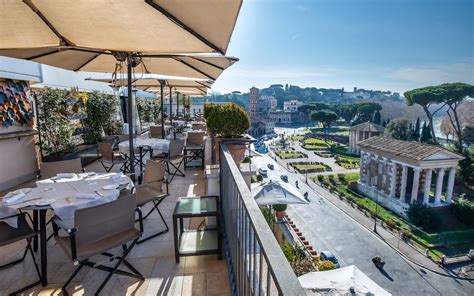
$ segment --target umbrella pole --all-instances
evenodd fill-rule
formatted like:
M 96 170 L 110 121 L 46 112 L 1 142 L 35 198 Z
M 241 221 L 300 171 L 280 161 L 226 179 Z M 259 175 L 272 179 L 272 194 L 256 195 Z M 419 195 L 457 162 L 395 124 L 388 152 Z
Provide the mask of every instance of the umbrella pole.
M 186 97 L 187 96 L 183 95 L 183 112 L 185 125 L 187 123 L 186 110 Z
M 172 111 L 172 87 L 170 86 L 169 88 L 170 100 L 169 104 L 170 108 L 170 120 L 171 126 L 173 126 Z
M 177 105 L 176 108 L 176 115 L 178 119 L 179 109 L 179 92 L 175 93 L 177 94 L 177 98 L 176 102 L 177 100 L 176 105 Z
M 127 76 L 128 82 L 127 86 L 128 98 L 128 108 L 127 112 L 129 140 L 129 152 L 130 170 L 129 172 L 133 181 L 135 181 L 135 177 L 134 158 L 133 135 L 133 110 L 132 79 L 132 55 L 129 55 L 127 59 Z
M 164 122 L 165 124 L 164 117 L 164 82 L 162 79 L 160 82 L 160 86 L 161 104 L 161 117 L 162 135 L 162 139 L 166 138 L 165 137 L 165 133 Z

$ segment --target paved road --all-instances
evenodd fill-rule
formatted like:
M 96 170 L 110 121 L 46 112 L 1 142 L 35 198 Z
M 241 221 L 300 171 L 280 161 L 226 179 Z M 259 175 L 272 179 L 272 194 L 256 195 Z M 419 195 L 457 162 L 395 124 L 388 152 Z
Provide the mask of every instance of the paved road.
M 274 164 L 275 170 L 268 170 L 270 179 L 280 180 L 280 174 L 288 174 L 289 183 L 294 185 L 296 180 L 299 180 L 301 192 L 308 192 L 311 203 L 307 205 L 293 205 L 288 208 L 287 212 L 309 242 L 317 251 L 328 250 L 333 252 L 339 260 L 342 266 L 355 265 L 381 286 L 395 295 L 474 295 L 474 284 L 467 281 L 459 281 L 426 271 L 402 259 L 399 255 L 376 236 L 329 202 L 321 195 L 315 192 L 304 184 L 299 175 L 288 172 L 267 155 L 254 157 L 252 161 L 258 167 L 266 167 L 269 162 Z M 373 264 L 370 259 L 377 255 L 381 256 L 386 262 L 384 272 L 380 272 Z

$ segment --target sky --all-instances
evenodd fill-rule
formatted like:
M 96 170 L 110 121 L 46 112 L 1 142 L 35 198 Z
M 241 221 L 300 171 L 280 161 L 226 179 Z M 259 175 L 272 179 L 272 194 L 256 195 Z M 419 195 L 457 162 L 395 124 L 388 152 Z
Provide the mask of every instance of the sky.
M 212 91 L 225 93 L 237 90 L 247 92 L 252 85 L 261 88 L 274 84 L 291 84 L 303 86 L 342 88 L 349 91 L 354 87 L 402 92 L 410 89 L 447 82 L 459 82 L 474 83 L 474 0 L 244 0 L 227 53 L 241 60 L 225 71 L 213 86 Z

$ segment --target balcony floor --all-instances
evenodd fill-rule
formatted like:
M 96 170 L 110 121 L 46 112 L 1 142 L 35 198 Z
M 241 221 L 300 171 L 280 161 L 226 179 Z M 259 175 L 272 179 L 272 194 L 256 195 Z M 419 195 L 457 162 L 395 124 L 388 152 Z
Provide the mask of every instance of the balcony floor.
M 181 257 L 181 264 L 176 264 L 174 258 L 174 247 L 172 227 L 172 212 L 178 198 L 182 196 L 205 195 L 205 177 L 202 169 L 186 170 L 186 177 L 175 177 L 170 186 L 170 194 L 160 206 L 163 215 L 170 228 L 169 232 L 136 246 L 129 255 L 129 261 L 147 278 L 143 282 L 127 277 L 114 275 L 101 294 L 106 295 L 230 295 L 227 270 L 225 260 L 218 260 L 216 255 L 188 257 Z M 48 243 L 48 275 L 49 285 L 45 287 L 37 286 L 22 295 L 61 295 L 61 287 L 73 271 L 74 265 L 66 257 L 52 238 Z M 0 270 L 0 295 L 5 295 L 38 279 L 29 254 L 23 262 L 7 269 Z M 92 295 L 108 273 L 85 267 L 78 274 L 68 288 L 70 295 Z M 24 243 L 22 242 L 0 248 L 0 265 L 22 255 Z M 150 231 L 158 231 L 164 227 L 158 215 L 154 213 L 145 222 L 145 234 Z M 86 167 L 87 171 L 104 171 L 99 162 L 95 162 Z M 90 260 L 108 265 L 106 257 L 98 256 Z M 34 181 L 23 184 L 21 187 L 34 186 Z M 191 227 L 198 224 L 202 221 L 190 221 Z M 35 255 L 39 263 L 39 251 Z M 150 207 L 146 206 L 143 211 L 147 211 Z M 50 226 L 47 234 L 51 232 Z

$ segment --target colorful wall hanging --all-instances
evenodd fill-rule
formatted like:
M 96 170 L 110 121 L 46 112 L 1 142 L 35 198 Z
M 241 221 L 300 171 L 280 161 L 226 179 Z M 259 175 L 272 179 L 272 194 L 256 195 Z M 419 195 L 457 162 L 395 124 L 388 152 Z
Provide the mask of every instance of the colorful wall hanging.
M 7 127 L 14 125 L 21 126 L 27 125 L 31 127 L 33 126 L 33 120 L 34 114 L 31 101 L 29 84 L 24 81 L 5 79 L 0 79 L 0 126 Z

